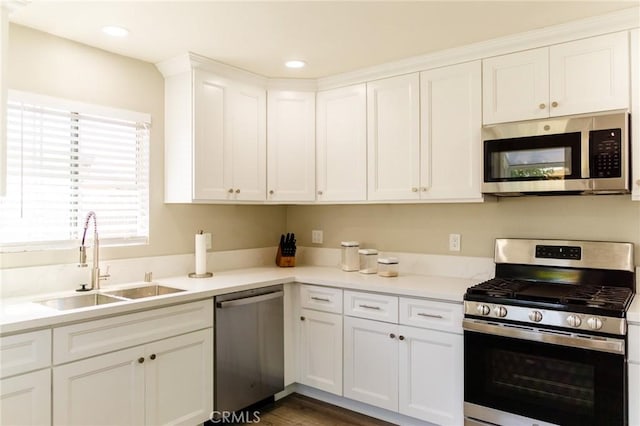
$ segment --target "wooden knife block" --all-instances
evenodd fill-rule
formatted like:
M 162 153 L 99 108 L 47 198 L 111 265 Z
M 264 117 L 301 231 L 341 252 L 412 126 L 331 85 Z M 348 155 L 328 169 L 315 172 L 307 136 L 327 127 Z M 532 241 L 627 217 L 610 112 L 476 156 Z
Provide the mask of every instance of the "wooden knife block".
M 295 267 L 295 256 L 283 256 L 282 253 L 280 246 L 278 249 L 276 257 L 276 265 L 280 267 Z

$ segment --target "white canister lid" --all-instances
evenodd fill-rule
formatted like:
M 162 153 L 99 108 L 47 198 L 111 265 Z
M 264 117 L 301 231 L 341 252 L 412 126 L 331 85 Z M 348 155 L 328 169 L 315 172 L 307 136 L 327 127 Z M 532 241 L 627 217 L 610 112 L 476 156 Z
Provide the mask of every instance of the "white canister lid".
M 381 264 L 398 264 L 398 259 L 395 257 L 381 257 L 383 258 L 378 258 L 378 263 Z
M 343 241 L 342 243 L 341 241 L 341 246 L 344 247 L 359 247 L 359 242 L 357 241 Z
M 358 253 L 362 255 L 376 255 L 378 254 L 378 250 L 376 249 L 359 249 Z

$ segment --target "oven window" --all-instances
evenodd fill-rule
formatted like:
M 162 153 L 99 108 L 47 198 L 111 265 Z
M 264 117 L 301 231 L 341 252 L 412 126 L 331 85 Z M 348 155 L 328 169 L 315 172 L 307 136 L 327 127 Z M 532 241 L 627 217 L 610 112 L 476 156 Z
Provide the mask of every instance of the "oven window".
M 490 182 L 519 181 L 577 179 L 581 178 L 581 133 L 575 131 L 574 133 L 489 140 L 485 140 L 484 144 L 485 168 L 485 181 Z
M 493 394 L 513 397 L 514 393 L 526 400 L 546 400 L 569 407 L 574 407 L 582 411 L 592 411 L 594 406 L 594 369 L 591 365 L 573 362 L 569 362 L 547 357 L 496 349 L 487 352 L 489 377 L 487 383 Z
M 464 331 L 464 359 L 465 402 L 556 424 L 581 426 L 594 425 L 626 425 L 626 367 L 624 355 L 620 355 L 474 332 Z

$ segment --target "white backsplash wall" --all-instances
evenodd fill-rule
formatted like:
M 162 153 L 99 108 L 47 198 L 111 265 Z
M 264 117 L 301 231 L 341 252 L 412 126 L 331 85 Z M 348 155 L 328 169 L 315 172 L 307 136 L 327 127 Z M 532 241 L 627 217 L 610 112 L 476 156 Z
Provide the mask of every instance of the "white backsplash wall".
M 81 283 L 89 283 L 91 272 L 91 256 L 88 260 L 89 266 L 85 268 L 79 268 L 76 263 L 17 268 L 0 269 L 0 299 L 30 296 L 55 292 L 72 291 L 78 288 Z M 154 279 L 187 274 L 194 271 L 195 258 L 193 253 L 188 254 L 137 258 L 117 260 L 105 260 L 100 262 L 101 273 L 109 273 L 109 279 L 100 283 L 102 288 L 117 284 L 142 282 L 146 272 L 152 272 Z M 274 265 L 276 247 L 212 252 L 207 253 L 207 271 L 212 272 L 253 267 Z

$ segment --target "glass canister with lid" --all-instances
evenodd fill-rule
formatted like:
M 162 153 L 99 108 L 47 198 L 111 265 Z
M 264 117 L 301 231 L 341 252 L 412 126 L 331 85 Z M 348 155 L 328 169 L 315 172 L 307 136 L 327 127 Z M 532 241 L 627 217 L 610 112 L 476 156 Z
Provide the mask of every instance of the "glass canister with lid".
M 341 244 L 341 269 L 345 271 L 358 271 L 360 266 L 359 261 L 359 242 L 355 241 L 342 241 Z
M 365 274 L 374 274 L 377 272 L 377 268 L 378 250 L 374 249 L 359 249 L 359 272 Z
M 378 276 L 385 277 L 397 277 L 399 273 L 399 263 L 397 257 L 382 257 L 378 259 Z

